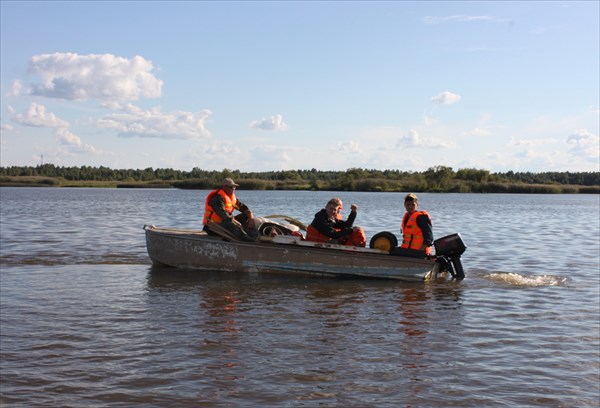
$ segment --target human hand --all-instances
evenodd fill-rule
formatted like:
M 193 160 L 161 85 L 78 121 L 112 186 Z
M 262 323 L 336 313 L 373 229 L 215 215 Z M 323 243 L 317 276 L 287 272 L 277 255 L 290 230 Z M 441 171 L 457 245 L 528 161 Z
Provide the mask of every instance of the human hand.
M 352 212 L 356 212 L 358 208 L 356 204 L 352 204 L 351 206 L 351 210 Z

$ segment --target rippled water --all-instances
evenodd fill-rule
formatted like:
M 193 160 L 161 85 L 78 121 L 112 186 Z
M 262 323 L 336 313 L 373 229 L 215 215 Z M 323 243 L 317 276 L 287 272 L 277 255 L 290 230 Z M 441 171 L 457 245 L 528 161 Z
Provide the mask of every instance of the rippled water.
M 420 194 L 421 207 L 432 213 L 436 238 L 459 231 L 469 248 L 462 259 L 467 278 L 459 283 L 414 284 L 374 280 L 304 278 L 279 275 L 202 273 L 153 268 L 145 251 L 143 224 L 189 228 L 199 226 L 205 192 L 172 190 L 0 188 L 0 402 L 3 407 L 62 406 L 359 407 L 515 407 L 598 407 L 600 388 L 600 197 L 588 195 L 514 195 Z M 306 222 L 335 194 L 324 192 L 253 192 L 240 190 L 238 194 L 258 215 L 287 214 Z M 354 201 L 360 207 L 357 221 L 370 236 L 385 229 L 397 233 L 402 213 L 402 193 L 340 193 L 347 207 Z

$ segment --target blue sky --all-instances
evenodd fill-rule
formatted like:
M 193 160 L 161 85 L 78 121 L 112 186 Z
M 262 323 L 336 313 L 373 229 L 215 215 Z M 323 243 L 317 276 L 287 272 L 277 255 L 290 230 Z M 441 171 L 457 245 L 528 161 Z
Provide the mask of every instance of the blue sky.
M 600 13 L 598 1 L 510 2 L 421 2 L 299 1 L 231 2 L 151 1 L 114 2 L 1 1 L 1 166 L 36 165 L 42 162 L 65 166 L 105 166 L 113 168 L 157 168 L 258 171 L 298 169 L 343 170 L 353 167 L 423 171 L 434 165 L 495 171 L 599 171 Z

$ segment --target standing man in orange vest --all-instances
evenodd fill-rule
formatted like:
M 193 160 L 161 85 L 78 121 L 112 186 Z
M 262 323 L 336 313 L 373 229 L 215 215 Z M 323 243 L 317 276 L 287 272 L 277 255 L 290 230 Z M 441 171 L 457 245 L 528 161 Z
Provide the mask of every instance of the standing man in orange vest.
M 433 253 L 432 249 L 433 241 L 432 223 L 431 218 L 427 212 L 423 210 L 418 210 L 418 199 L 417 195 L 411 193 L 406 196 L 404 200 L 404 205 L 407 212 L 404 214 L 401 227 L 403 239 L 401 246 L 393 252 L 395 255 L 415 257 L 425 257 Z
M 221 182 L 221 187 L 210 192 L 206 198 L 203 222 L 205 231 L 209 231 L 206 225 L 209 221 L 218 223 L 232 233 L 238 238 L 244 240 L 253 241 L 257 238 L 258 234 L 255 227 L 254 218 L 252 212 L 247 205 L 238 200 L 235 194 L 235 189 L 240 186 L 234 182 L 231 178 L 226 178 Z M 241 213 L 234 217 L 233 213 L 235 209 Z

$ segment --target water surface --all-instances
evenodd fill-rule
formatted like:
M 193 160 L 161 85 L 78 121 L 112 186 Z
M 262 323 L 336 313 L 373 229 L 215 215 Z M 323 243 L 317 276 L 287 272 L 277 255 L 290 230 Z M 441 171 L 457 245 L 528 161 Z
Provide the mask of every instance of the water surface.
M 459 231 L 469 248 L 462 259 L 467 277 L 464 281 L 431 284 L 359 279 L 329 279 L 278 275 L 201 273 L 151 267 L 146 251 L 142 225 L 199 228 L 206 191 L 36 188 L 0 188 L 0 403 L 4 406 L 105 406 L 316 407 L 467 407 L 597 407 L 600 381 L 599 197 L 590 195 L 521 195 L 419 194 L 421 207 L 432 214 L 436 238 Z M 403 193 L 263 192 L 238 190 L 238 196 L 259 215 L 287 214 L 306 222 L 334 195 L 359 206 L 357 223 L 364 227 L 368 238 L 382 230 L 399 233 Z

